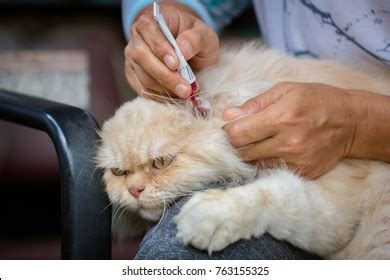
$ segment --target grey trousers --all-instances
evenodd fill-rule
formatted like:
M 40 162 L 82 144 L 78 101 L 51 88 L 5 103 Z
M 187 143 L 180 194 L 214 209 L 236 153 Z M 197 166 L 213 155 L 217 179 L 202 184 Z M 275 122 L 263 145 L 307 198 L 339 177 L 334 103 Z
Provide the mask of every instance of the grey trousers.
M 253 238 L 250 240 L 242 240 L 230 245 L 220 252 L 216 252 L 209 256 L 207 252 L 199 250 L 189 246 L 184 246 L 176 237 L 176 227 L 172 220 L 175 215 L 180 211 L 180 206 L 184 204 L 187 199 L 182 199 L 177 202 L 178 205 L 171 206 L 163 220 L 147 232 L 141 244 L 135 259 L 142 260 L 205 260 L 209 259 L 220 260 L 252 260 L 299 259 L 318 259 L 318 257 L 296 248 L 286 242 L 274 239 L 268 233 L 258 238 Z

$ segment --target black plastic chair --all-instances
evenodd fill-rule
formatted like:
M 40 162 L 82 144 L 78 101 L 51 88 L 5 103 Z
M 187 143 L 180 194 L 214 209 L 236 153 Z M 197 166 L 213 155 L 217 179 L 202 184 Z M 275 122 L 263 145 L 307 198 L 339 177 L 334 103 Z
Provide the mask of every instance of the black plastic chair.
M 46 132 L 50 137 L 55 147 L 59 161 L 61 182 L 61 210 L 62 214 L 61 229 L 61 255 L 63 259 L 111 259 L 111 209 L 104 208 L 109 204 L 101 182 L 101 171 L 92 163 L 87 165 L 86 162 L 92 162 L 95 154 L 96 144 L 98 137 L 96 131 L 98 127 L 93 117 L 87 112 L 78 108 L 37 98 L 14 93 L 0 89 L 0 119 L 30 127 Z

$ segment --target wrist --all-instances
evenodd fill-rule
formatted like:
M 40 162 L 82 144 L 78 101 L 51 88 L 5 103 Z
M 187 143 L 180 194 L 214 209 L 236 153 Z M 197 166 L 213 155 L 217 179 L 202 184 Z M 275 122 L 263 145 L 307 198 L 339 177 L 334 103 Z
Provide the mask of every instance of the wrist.
M 346 91 L 347 98 L 346 103 L 346 113 L 349 119 L 349 129 L 345 130 L 348 131 L 346 148 L 344 155 L 346 157 L 359 157 L 363 154 L 365 154 L 364 147 L 366 145 L 363 145 L 366 131 L 366 129 L 369 125 L 369 120 L 366 116 L 368 115 L 367 108 L 364 98 L 360 94 L 356 94 L 352 91 Z
M 163 1 L 165 2 L 160 2 L 159 5 L 163 10 L 165 6 L 166 7 L 173 7 L 190 15 L 195 16 L 193 17 L 199 18 L 199 15 L 194 11 L 190 8 L 183 4 L 177 2 L 169 1 Z M 153 4 L 149 4 L 139 11 L 139 12 L 135 18 L 136 21 L 141 15 L 146 14 L 153 14 Z
M 390 124 L 390 114 L 389 110 L 390 106 L 390 97 L 370 92 L 353 90 L 354 91 L 350 91 L 351 101 L 349 109 L 350 109 L 351 114 L 355 116 L 354 126 L 355 126 L 353 134 L 350 141 L 350 148 L 346 156 L 348 157 L 381 160 L 389 162 L 390 158 L 390 147 L 389 142 Z

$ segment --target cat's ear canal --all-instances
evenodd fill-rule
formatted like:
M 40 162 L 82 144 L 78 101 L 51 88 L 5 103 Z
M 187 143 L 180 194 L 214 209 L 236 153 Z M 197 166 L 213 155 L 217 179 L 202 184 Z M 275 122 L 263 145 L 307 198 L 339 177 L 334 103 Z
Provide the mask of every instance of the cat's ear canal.
M 152 167 L 159 170 L 167 168 L 172 162 L 173 161 L 173 157 L 166 156 L 164 157 L 158 157 L 153 160 Z

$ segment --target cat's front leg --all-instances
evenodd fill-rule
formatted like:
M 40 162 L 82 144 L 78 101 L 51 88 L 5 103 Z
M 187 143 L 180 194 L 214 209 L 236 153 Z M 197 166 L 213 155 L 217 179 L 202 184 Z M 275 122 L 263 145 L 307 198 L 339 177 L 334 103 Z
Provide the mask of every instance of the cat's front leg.
M 265 220 L 260 218 L 261 215 L 256 206 L 258 202 L 249 192 L 250 190 L 244 186 L 226 189 L 215 189 L 196 194 L 185 204 L 174 220 L 177 226 L 177 238 L 181 239 L 186 245 L 191 245 L 199 249 L 206 250 L 210 253 L 221 250 L 240 239 L 249 239 L 254 235 L 258 236 L 264 233 L 266 228 Z
M 326 192 L 330 190 L 313 181 L 307 181 L 286 170 L 276 169 L 246 185 L 224 190 L 211 190 L 195 195 L 187 203 L 175 219 L 178 231 L 177 237 L 185 243 L 210 252 L 221 250 L 230 244 L 242 238 L 259 237 L 266 231 L 279 240 L 285 240 L 298 247 L 321 256 L 328 256 L 341 249 L 350 239 L 357 223 L 358 203 L 349 197 L 341 197 L 343 203 L 338 203 L 338 196 L 331 196 Z M 343 185 L 334 186 L 341 190 Z M 349 211 L 344 210 L 347 204 Z

